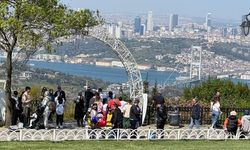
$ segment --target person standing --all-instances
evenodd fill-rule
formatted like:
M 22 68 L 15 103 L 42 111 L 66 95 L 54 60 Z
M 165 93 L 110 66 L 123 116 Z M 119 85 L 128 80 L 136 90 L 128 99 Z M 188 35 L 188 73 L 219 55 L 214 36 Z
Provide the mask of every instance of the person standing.
M 230 111 L 230 115 L 229 117 L 225 119 L 224 124 L 224 130 L 225 130 L 232 135 L 236 135 L 236 133 L 239 126 L 240 128 L 241 123 L 240 119 L 237 117 L 237 113 L 236 111 L 232 111 L 231 113 Z
M 132 106 L 132 100 L 128 100 L 128 102 L 124 107 L 122 111 L 123 113 L 123 127 L 126 129 L 130 128 L 130 118 L 129 120 L 130 114 L 130 110 Z
M 165 122 L 166 124 L 167 114 L 167 110 L 165 105 L 163 104 L 157 104 L 156 108 L 157 114 L 157 129 L 158 129 L 164 130 Z
M 44 119 L 44 125 L 45 129 L 48 129 L 48 122 L 51 111 L 49 104 L 50 106 L 49 102 L 50 104 L 50 98 L 49 91 L 46 91 L 44 94 L 44 98 L 42 102 L 42 106 L 44 109 L 43 115 Z
M 123 118 L 122 113 L 118 106 L 118 104 L 114 103 L 114 110 L 111 121 L 113 125 L 113 128 L 111 129 L 123 128 Z
M 24 127 L 28 127 L 29 123 L 30 110 L 31 104 L 31 98 L 30 93 L 31 89 L 28 85 L 25 89 L 25 91 L 22 96 L 22 100 L 23 114 L 23 119 Z
M 241 121 L 241 131 L 244 135 L 248 135 L 250 132 L 250 115 L 249 110 L 244 110 L 243 115 Z
M 74 117 L 77 121 L 78 128 L 79 127 L 83 126 L 84 108 L 84 103 L 85 101 L 81 91 L 79 94 L 78 92 L 78 95 L 75 101 L 74 100 L 75 104 L 75 113 Z
M 210 129 L 212 129 L 216 127 L 216 124 L 218 120 L 221 113 L 220 106 L 220 94 L 221 93 L 217 92 L 213 99 L 213 102 L 211 102 L 211 112 L 212 110 L 211 114 L 211 118 L 212 122 Z
M 64 100 L 65 102 L 66 100 L 66 95 L 64 91 L 62 89 L 60 85 L 59 87 L 58 85 L 57 90 L 54 94 L 54 97 L 58 97 L 60 94 L 61 96 Z
M 192 109 L 190 122 L 189 127 L 191 129 L 192 129 L 194 125 L 197 129 L 199 129 L 200 123 L 200 118 L 201 108 L 197 100 L 195 99 L 193 99 L 192 102 Z
M 119 99 L 117 99 L 114 95 L 114 98 L 109 100 L 108 104 L 108 108 L 112 110 L 115 108 L 114 106 L 115 102 L 118 106 L 119 108 L 121 105 L 121 103 Z
M 88 108 L 91 108 L 90 104 L 89 104 L 91 99 L 94 97 L 93 91 L 92 93 L 90 86 L 89 88 L 88 86 L 86 91 L 85 92 L 85 97 L 86 103 L 85 107 L 86 105 L 85 110 L 86 112 Z
M 139 127 L 140 116 L 141 114 L 141 110 L 139 106 L 139 100 L 137 99 L 133 102 L 135 103 L 131 106 L 130 113 L 130 121 L 131 129 L 135 130 L 136 129 Z
M 98 106 L 97 113 L 102 113 L 103 109 L 103 104 L 101 100 L 101 97 L 100 96 L 96 96 L 96 101 L 95 102 L 97 105 Z
M 63 128 L 63 121 L 64 107 L 65 101 L 62 95 L 59 95 L 59 96 L 55 98 L 56 108 L 56 122 L 57 128 Z
M 11 106 L 12 116 L 12 121 L 11 125 L 17 125 L 17 121 L 19 117 L 19 106 L 18 93 L 19 92 L 15 91 L 14 90 L 13 95 L 11 99 L 12 107 Z
M 107 100 L 107 95 L 103 92 L 102 88 L 100 88 L 99 87 L 98 92 L 100 96 L 102 102 L 103 100 L 104 99 L 106 98 Z
M 158 92 L 153 98 L 154 104 L 154 106 L 157 106 L 159 103 L 161 105 L 165 103 L 164 98 L 161 93 Z
M 119 97 L 119 99 L 121 106 L 118 107 L 122 110 L 120 111 L 122 111 L 124 107 L 127 103 L 122 97 Z

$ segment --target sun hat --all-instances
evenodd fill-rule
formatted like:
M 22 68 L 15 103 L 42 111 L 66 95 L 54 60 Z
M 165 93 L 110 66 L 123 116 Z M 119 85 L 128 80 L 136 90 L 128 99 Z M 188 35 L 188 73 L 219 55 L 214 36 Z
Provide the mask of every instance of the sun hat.
M 236 111 L 232 111 L 231 110 L 230 115 L 235 116 L 237 115 Z

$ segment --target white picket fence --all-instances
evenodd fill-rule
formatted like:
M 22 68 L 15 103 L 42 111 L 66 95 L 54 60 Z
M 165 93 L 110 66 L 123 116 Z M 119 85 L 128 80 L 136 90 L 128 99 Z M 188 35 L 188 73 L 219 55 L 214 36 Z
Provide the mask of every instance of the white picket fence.
M 98 129 L 94 130 L 88 129 L 63 129 L 41 130 L 24 129 L 20 130 L 13 131 L 9 130 L 0 131 L 0 141 L 61 141 L 70 140 L 68 141 L 75 140 L 203 140 L 225 140 L 230 138 L 233 139 L 250 139 L 250 137 L 242 135 L 243 134 L 239 133 L 235 136 L 231 136 L 223 130 L 217 130 L 203 129 L 199 130 L 179 129 L 171 129 L 161 130 L 145 129 L 139 130 L 119 129 L 115 130 L 103 129 Z

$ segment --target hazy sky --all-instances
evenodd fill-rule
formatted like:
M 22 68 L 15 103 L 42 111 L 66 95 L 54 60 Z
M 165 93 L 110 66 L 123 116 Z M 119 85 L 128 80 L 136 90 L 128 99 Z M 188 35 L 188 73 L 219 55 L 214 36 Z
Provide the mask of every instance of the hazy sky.
M 155 14 L 166 14 L 175 13 L 191 17 L 203 17 L 209 12 L 213 13 L 213 17 L 220 18 L 238 20 L 240 20 L 242 15 L 247 14 L 250 10 L 250 0 L 60 0 L 72 8 L 87 8 L 95 10 L 97 9 L 105 13 L 109 12 L 120 13 L 145 13 L 151 9 Z

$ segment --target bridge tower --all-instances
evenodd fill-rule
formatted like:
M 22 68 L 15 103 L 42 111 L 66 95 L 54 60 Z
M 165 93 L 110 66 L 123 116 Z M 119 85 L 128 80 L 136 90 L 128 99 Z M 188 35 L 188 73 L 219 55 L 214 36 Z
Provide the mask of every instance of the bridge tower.
M 202 54 L 202 47 L 200 46 L 192 46 L 191 53 L 190 71 L 190 80 L 195 79 L 197 79 L 198 76 L 198 80 L 201 80 L 201 72 L 202 66 L 201 62 Z

